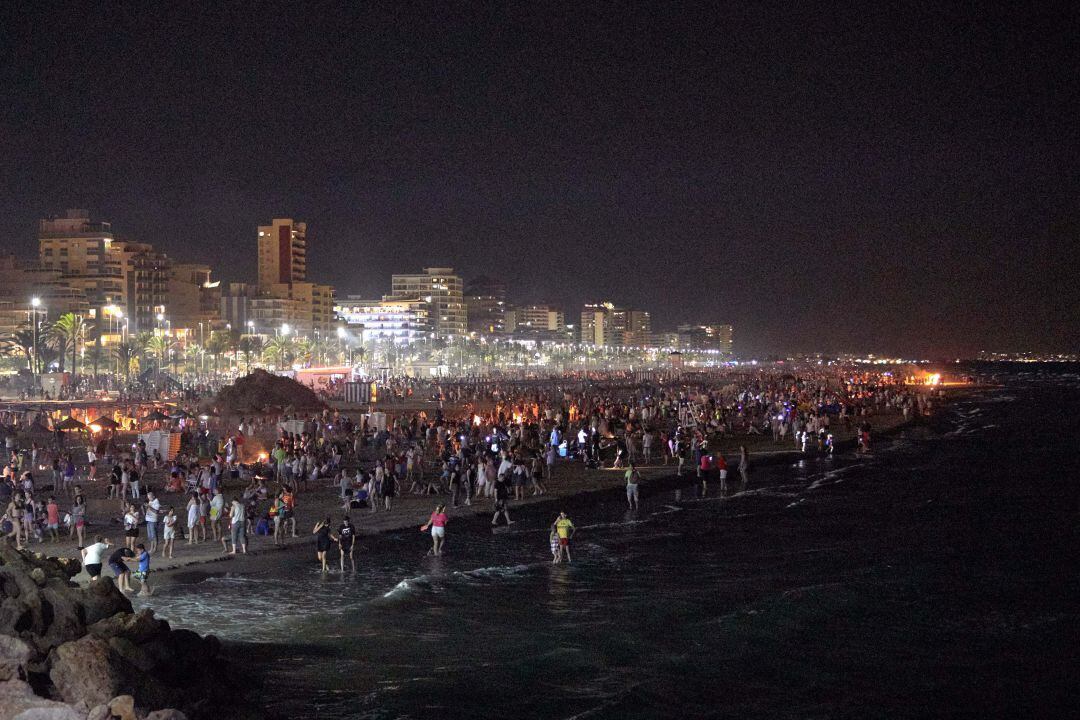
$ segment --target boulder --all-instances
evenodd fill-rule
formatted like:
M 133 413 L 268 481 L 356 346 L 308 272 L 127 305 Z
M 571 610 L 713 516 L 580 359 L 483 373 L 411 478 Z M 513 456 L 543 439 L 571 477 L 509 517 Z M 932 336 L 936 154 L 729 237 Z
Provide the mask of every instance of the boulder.
M 21 639 L 8 635 L 0 635 L 0 681 L 17 680 L 26 680 L 26 668 L 34 654 L 30 646 Z
M 83 699 L 92 706 L 107 703 L 122 692 L 130 674 L 120 657 L 105 640 L 93 635 L 88 635 L 78 640 L 68 642 L 56 648 L 51 659 L 50 679 L 63 699 L 72 703 Z
M 165 709 L 152 712 L 146 716 L 145 720 L 187 720 L 187 716 L 183 713 L 177 710 L 171 709 Z
M 37 696 L 28 684 L 19 680 L 0 681 L 0 718 L 15 720 L 82 720 L 85 716 L 66 704 L 50 700 Z
M 121 612 L 132 613 L 133 609 L 129 599 L 117 589 L 111 578 L 102 578 L 91 583 L 84 589 L 79 590 L 79 599 L 83 607 L 84 615 L 83 614 L 84 623 L 88 626 Z
M 90 625 L 87 629 L 89 633 L 105 638 L 120 637 L 137 644 L 143 644 L 169 632 L 170 626 L 166 621 L 155 618 L 153 610 L 145 609 L 135 613 L 119 613 Z
M 111 714 L 108 706 L 103 703 L 92 708 L 86 718 L 86 720 L 111 720 Z
M 130 695 L 122 695 L 113 699 L 109 704 L 109 711 L 112 716 L 121 720 L 139 720 L 136 714 L 135 707 L 135 699 Z

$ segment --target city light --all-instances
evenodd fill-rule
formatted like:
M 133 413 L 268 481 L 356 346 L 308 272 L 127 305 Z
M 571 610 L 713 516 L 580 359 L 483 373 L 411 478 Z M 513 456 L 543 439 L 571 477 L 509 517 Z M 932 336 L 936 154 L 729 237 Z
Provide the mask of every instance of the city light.
M 41 306 L 41 300 L 40 298 L 35 296 L 31 299 L 31 303 L 32 307 L 37 308 Z

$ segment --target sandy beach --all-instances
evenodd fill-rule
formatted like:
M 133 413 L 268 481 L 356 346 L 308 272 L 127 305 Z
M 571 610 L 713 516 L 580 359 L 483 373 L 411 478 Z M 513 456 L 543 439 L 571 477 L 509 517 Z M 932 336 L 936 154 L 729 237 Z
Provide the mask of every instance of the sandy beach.
M 276 553 L 313 547 L 312 527 L 329 514 L 336 524 L 344 513 L 338 487 L 326 485 L 297 493 L 297 537 L 288 537 L 282 545 L 275 545 L 271 536 L 249 535 L 247 554 L 232 555 L 222 549 L 222 544 L 208 536 L 207 542 L 190 545 L 178 531 L 173 558 L 163 558 L 156 552 L 151 563 L 153 585 L 162 584 L 178 572 L 205 566 L 207 570 L 237 572 L 250 565 L 261 565 Z M 624 485 L 623 469 L 589 469 L 579 461 L 559 460 L 544 495 L 532 495 L 530 490 L 524 500 L 511 501 L 510 511 L 523 506 L 549 502 L 560 498 L 610 490 Z M 425 522 L 436 503 L 445 500 L 445 496 L 403 494 L 395 498 L 391 512 L 381 509 L 374 513 L 367 507 L 350 510 L 349 515 L 358 526 L 361 543 L 364 536 L 419 526 Z M 731 467 L 730 480 L 737 477 L 738 445 L 746 445 L 750 455 L 751 467 L 786 461 L 803 454 L 790 438 L 779 443 L 763 435 L 741 435 L 713 443 L 712 452 L 722 452 Z M 87 543 L 97 534 L 109 538 L 115 547 L 123 544 L 122 514 L 118 500 L 106 498 L 107 482 L 100 479 L 96 482 L 81 482 L 87 502 Z M 185 525 L 187 495 L 161 492 L 166 480 L 166 470 L 148 470 L 143 483 L 143 494 L 149 489 L 157 493 L 164 507 L 174 506 L 179 517 L 178 527 Z M 493 514 L 494 500 L 489 498 L 474 498 L 472 504 L 447 509 L 448 516 L 462 518 Z M 672 460 L 666 465 L 655 460 L 649 465 L 638 465 L 644 485 L 676 475 L 676 464 Z M 75 541 L 62 536 L 61 543 L 32 543 L 28 549 L 50 555 L 80 556 Z M 889 412 L 868 416 L 876 436 L 893 431 L 906 423 L 901 414 Z M 853 452 L 856 445 L 856 432 L 833 428 L 838 452 Z M 243 486 L 225 484 L 223 492 L 227 499 L 242 492 Z M 684 469 L 684 475 L 694 476 L 695 470 L 688 464 Z M 84 572 L 74 578 L 79 582 L 89 581 Z M 145 526 L 141 526 L 139 542 L 145 542 Z M 719 484 L 714 482 L 710 487 L 710 492 L 719 493 Z M 63 510 L 69 501 L 58 498 Z M 817 454 L 816 444 L 807 454 Z M 85 479 L 85 468 L 79 469 Z

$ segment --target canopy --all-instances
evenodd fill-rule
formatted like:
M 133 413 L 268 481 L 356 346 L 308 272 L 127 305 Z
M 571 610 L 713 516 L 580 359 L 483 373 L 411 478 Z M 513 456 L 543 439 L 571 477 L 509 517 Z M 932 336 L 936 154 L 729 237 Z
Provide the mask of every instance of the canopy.
M 102 416 L 92 422 L 91 425 L 96 425 L 102 428 L 106 428 L 115 429 L 119 427 L 119 424 L 110 418 L 105 416 Z
M 144 420 L 149 422 L 160 421 L 164 421 L 169 419 L 169 416 L 165 414 L 158 410 L 154 410 L 154 411 L 145 417 Z
M 185 419 L 194 417 L 191 414 L 180 408 L 178 408 L 168 416 L 172 419 Z
M 74 418 L 69 416 L 57 424 L 57 429 L 66 431 L 75 430 L 82 430 L 86 429 L 86 425 Z

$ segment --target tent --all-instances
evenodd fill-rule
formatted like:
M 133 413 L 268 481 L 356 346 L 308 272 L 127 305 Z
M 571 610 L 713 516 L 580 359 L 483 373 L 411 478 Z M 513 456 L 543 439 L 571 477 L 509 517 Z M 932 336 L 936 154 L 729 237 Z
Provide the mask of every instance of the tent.
M 158 410 L 154 410 L 153 412 L 146 416 L 143 420 L 147 422 L 164 421 L 170 419 L 168 415 L 165 414 Z
M 69 416 L 57 424 L 56 428 L 63 431 L 80 430 L 85 430 L 87 425 Z
M 119 427 L 118 423 L 112 419 L 106 416 L 102 416 L 92 422 L 91 425 L 96 425 L 101 428 L 115 429 Z

